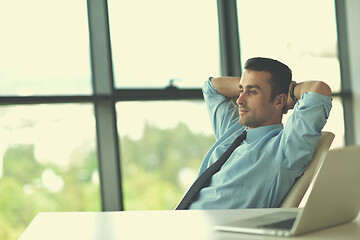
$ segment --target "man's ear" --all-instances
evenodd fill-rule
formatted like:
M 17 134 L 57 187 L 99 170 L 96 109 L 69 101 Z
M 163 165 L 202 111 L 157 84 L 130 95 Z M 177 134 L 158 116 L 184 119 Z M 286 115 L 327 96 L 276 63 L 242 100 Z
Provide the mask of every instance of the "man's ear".
M 283 109 L 287 102 L 287 97 L 289 97 L 285 94 L 280 94 L 275 97 L 275 106 L 274 104 L 275 109 L 279 110 L 283 110 Z

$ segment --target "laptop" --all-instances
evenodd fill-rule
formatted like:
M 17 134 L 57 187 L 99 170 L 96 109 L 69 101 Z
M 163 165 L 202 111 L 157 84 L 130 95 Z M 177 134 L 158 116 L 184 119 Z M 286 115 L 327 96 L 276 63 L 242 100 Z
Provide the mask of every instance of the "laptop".
M 306 203 L 303 208 L 288 209 L 282 208 L 275 212 L 261 215 L 253 218 L 240 220 L 214 226 L 216 230 L 266 235 L 281 236 L 293 236 L 349 222 L 353 220 L 357 217 L 360 206 L 360 189 L 356 183 L 360 183 L 360 146 L 350 146 L 345 148 L 330 150 L 322 156 L 323 162 L 309 188 L 310 192 Z

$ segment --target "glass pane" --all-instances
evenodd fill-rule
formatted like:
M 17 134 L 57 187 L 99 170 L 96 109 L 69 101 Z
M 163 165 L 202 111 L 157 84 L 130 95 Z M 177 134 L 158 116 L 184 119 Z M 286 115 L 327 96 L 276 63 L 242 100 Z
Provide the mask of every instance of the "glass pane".
M 293 70 L 293 76 L 294 80 L 298 81 L 318 79 L 324 81 L 329 84 L 333 91 L 340 91 L 340 70 L 338 56 L 336 23 L 334 1 L 332 0 L 320 0 L 316 1 L 308 0 L 275 0 L 271 1 L 265 0 L 255 0 L 251 1 L 243 0 L 238 0 L 238 13 L 241 48 L 242 64 L 250 57 L 261 56 L 274 58 L 284 62 Z
M 91 93 L 90 75 L 89 44 L 86 1 L 65 0 L 61 1 L 49 0 L 10 0 L 0 0 L 0 30 L 1 34 L 0 43 L 0 95 L 46 95 L 87 94 Z
M 109 12 L 115 79 L 115 87 L 166 87 L 171 79 L 175 80 L 174 84 L 179 87 L 201 87 L 204 80 L 211 76 L 219 76 L 219 45 L 216 1 L 200 0 L 179 0 L 175 1 L 161 0 L 147 1 L 149 0 L 127 1 L 109 0 Z
M 345 124 L 344 125 L 343 108 L 343 104 L 341 98 L 337 97 L 333 99 L 333 103 L 332 101 L 333 106 L 328 120 L 327 123 L 324 128 L 323 131 L 329 131 L 335 134 L 335 137 L 331 146 L 331 150 L 333 148 L 340 148 L 345 146 L 345 132 L 344 128 Z
M 95 144 L 95 122 L 93 114 L 93 106 L 86 104 L 56 104 L 58 105 L 6 106 L 0 107 L 0 133 L 1 137 L 0 146 L 0 237 L 3 240 L 17 239 L 37 213 L 41 211 L 101 211 L 101 206 L 98 167 Z
M 125 210 L 145 210 L 174 209 L 185 192 L 195 179 L 202 161 L 207 152 L 214 143 L 214 139 L 204 101 L 179 101 L 155 102 L 129 102 L 117 104 L 118 129 L 121 137 L 121 144 L 124 197 Z

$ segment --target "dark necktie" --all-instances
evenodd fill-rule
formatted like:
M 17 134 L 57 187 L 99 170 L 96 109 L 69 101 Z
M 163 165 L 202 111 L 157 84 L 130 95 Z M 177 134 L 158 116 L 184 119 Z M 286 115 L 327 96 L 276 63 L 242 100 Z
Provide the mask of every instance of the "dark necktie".
M 245 140 L 246 136 L 246 131 L 244 131 L 241 135 L 237 137 L 227 150 L 221 155 L 219 159 L 203 172 L 199 177 L 193 184 L 189 189 L 179 204 L 175 209 L 176 210 L 185 210 L 189 208 L 191 204 L 195 201 L 197 196 L 201 189 L 207 186 L 210 182 L 212 176 L 220 170 L 222 166 L 230 156 L 235 149 Z

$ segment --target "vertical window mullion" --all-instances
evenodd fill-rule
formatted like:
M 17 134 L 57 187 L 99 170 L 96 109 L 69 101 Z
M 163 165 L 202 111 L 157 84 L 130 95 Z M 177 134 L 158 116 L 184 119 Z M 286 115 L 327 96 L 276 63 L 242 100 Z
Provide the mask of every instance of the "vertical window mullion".
M 346 1 L 342 1 L 335 0 L 337 31 L 339 54 L 340 67 L 341 79 L 341 92 L 351 92 L 353 88 L 351 86 L 351 77 L 349 49 L 348 32 L 348 23 L 346 19 Z M 355 144 L 354 117 L 352 97 L 342 97 L 343 106 L 344 112 L 344 116 L 345 144 L 350 145 Z
M 240 76 L 241 74 L 240 46 L 238 25 L 237 8 L 236 0 L 228 0 L 226 1 L 220 0 L 217 1 L 218 7 L 219 35 L 220 41 L 221 70 L 222 76 Z
M 120 159 L 116 119 L 115 104 L 113 96 L 114 92 L 112 64 L 108 16 L 107 0 L 88 0 L 88 8 L 91 56 L 92 68 L 92 78 L 94 95 L 103 95 L 108 96 L 107 100 L 97 101 L 95 104 L 95 112 L 97 135 L 99 165 L 102 199 L 102 207 L 104 211 L 112 211 L 123 210 L 122 195 L 121 178 Z

